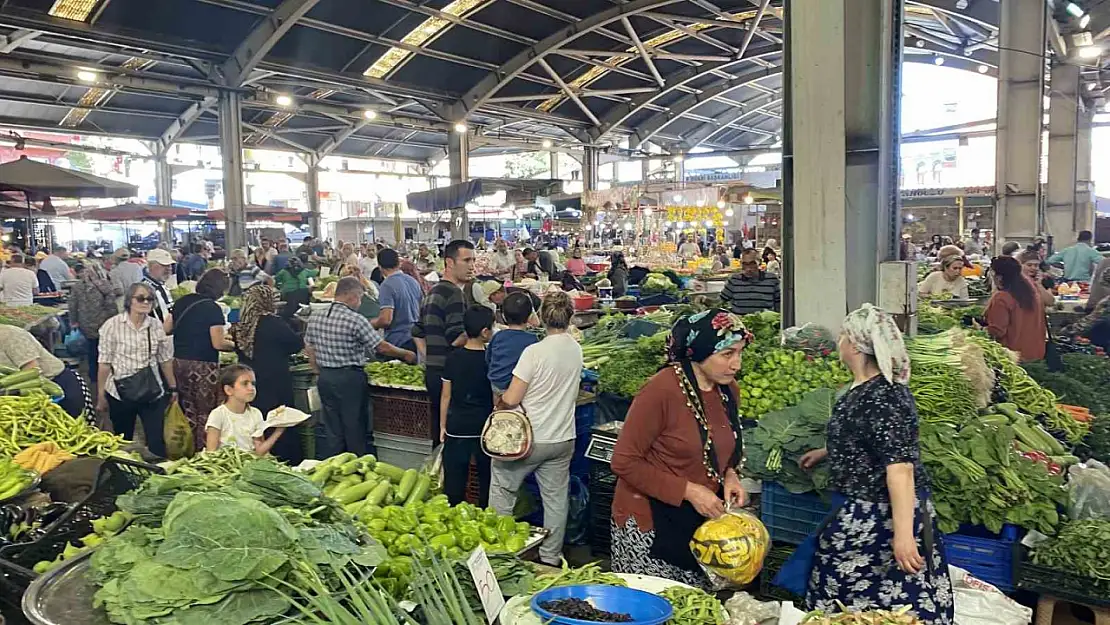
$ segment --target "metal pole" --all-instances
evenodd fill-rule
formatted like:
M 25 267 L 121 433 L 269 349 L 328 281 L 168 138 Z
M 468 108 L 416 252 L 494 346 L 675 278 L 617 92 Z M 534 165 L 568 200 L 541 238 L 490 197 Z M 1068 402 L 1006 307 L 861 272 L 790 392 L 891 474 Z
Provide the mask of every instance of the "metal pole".
M 469 135 L 465 132 L 450 131 L 448 138 L 448 155 L 450 179 L 452 185 L 461 183 L 469 180 L 468 166 L 469 150 Z M 469 224 L 465 206 L 451 208 L 451 231 L 453 239 L 469 239 Z
M 224 205 L 226 225 L 226 249 L 231 250 L 245 248 L 247 240 L 246 235 L 246 211 L 243 181 L 241 107 L 240 94 L 232 91 L 221 91 L 218 104 L 219 116 L 220 149 L 222 166 Z
M 26 237 L 28 249 L 33 252 L 34 251 L 35 239 L 33 231 L 32 206 L 29 195 L 25 193 L 25 197 L 27 209 L 27 237 Z
M 1076 200 L 1078 155 L 1078 135 L 1080 100 L 1080 67 L 1056 62 L 1051 69 L 1051 82 L 1049 120 L 1047 195 L 1045 203 L 1045 229 L 1060 245 L 1075 239 L 1079 230 L 1083 229 Z
M 313 237 L 318 238 L 322 237 L 321 226 L 322 228 L 321 219 L 319 189 L 319 169 L 317 164 L 311 162 L 305 178 L 306 186 L 306 194 L 309 211 L 310 227 L 310 231 Z

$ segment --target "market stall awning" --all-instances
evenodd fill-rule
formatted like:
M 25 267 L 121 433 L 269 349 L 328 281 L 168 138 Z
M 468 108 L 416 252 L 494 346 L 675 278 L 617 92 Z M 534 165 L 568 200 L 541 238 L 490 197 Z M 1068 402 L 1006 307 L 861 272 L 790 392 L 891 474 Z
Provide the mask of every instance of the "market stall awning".
M 506 193 L 506 203 L 521 205 L 530 205 L 537 196 L 548 196 L 560 190 L 564 181 L 551 179 L 524 179 L 476 178 L 472 180 L 436 189 L 408 194 L 406 198 L 409 209 L 427 213 L 463 208 L 469 201 L 501 191 Z
M 183 219 L 189 217 L 190 213 L 187 209 L 153 204 L 128 203 L 109 207 L 81 208 L 63 213 L 67 217 L 96 221 L 152 221 L 164 219 Z
M 74 198 L 113 198 L 134 197 L 138 192 L 137 186 L 75 170 L 71 170 L 31 160 L 24 156 L 19 159 L 0 164 L 0 191 L 17 191 L 25 194 L 29 199 L 37 201 L 51 197 Z

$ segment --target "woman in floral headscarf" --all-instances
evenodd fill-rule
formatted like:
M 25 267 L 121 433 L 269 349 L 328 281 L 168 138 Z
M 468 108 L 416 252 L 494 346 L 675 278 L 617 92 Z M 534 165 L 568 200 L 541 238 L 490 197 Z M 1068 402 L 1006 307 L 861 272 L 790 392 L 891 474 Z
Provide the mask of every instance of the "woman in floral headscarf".
M 747 498 L 736 471 L 743 453 L 738 407 L 739 390 L 735 380 L 741 364 L 741 352 L 752 338 L 738 316 L 721 309 L 714 309 L 677 320 L 668 341 L 667 364 L 648 381 L 632 403 L 610 464 L 618 479 L 612 507 L 612 567 L 615 572 L 655 575 L 708 589 L 710 583 L 688 549 L 693 532 L 707 519 L 723 515 L 727 505 L 742 505 Z
M 920 458 L 917 411 L 907 384 L 910 374 L 910 364 L 901 333 L 890 314 L 867 303 L 846 317 L 839 341 L 840 357 L 855 377 L 851 387 L 836 402 L 827 429 L 827 448 L 808 452 L 800 461 L 805 470 L 828 458 L 830 475 L 829 485 L 838 495 L 833 516 L 818 532 L 806 594 L 808 608 L 839 611 L 842 604 L 850 610 L 889 609 L 906 604 L 925 625 L 950 625 L 953 621 L 953 596 L 940 534 L 935 530 L 935 510 L 929 498 L 929 482 Z

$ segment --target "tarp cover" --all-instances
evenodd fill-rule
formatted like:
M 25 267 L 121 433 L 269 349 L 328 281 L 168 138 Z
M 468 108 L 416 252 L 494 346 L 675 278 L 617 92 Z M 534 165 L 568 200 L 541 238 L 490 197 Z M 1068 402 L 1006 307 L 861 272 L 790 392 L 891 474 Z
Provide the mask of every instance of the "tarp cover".
M 137 186 L 121 182 L 75 170 L 71 170 L 31 160 L 24 156 L 19 159 L 0 164 L 0 191 L 18 191 L 26 194 L 36 202 L 49 197 L 72 198 L 111 198 L 134 197 L 138 192 Z
M 436 189 L 408 194 L 406 198 L 409 209 L 427 213 L 463 208 L 468 202 L 480 197 L 490 195 L 498 191 L 505 191 L 508 196 L 518 196 L 522 193 L 530 199 L 540 195 L 547 196 L 556 188 L 561 188 L 563 181 L 551 179 L 519 179 L 477 178 L 472 180 Z

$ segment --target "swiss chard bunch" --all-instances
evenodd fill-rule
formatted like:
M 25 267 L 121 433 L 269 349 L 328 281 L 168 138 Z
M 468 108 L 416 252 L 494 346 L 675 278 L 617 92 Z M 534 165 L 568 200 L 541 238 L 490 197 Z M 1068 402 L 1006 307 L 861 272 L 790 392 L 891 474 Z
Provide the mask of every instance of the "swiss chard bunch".
M 831 389 L 818 389 L 805 394 L 797 405 L 764 415 L 759 421 L 756 429 L 745 435 L 745 460 L 744 473 L 752 478 L 774 480 L 792 493 L 801 493 L 813 490 L 821 491 L 827 486 L 829 474 L 826 463 L 808 471 L 802 469 L 797 462 L 801 456 L 811 450 L 824 447 L 826 439 L 826 429 L 835 401 L 835 392 Z

